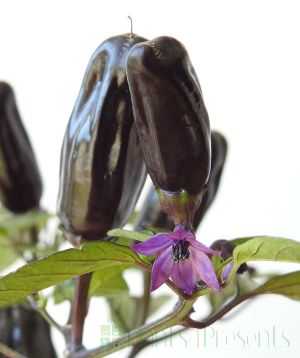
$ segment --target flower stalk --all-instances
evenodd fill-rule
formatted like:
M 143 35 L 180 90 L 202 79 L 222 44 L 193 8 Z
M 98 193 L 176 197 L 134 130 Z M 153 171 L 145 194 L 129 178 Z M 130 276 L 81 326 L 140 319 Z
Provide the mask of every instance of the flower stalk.
M 225 305 L 218 311 L 212 314 L 202 321 L 197 321 L 191 318 L 190 315 L 193 311 L 193 305 L 197 299 L 194 299 L 189 301 L 179 300 L 179 301 L 174 311 L 167 316 L 155 322 L 143 326 L 130 332 L 122 337 L 102 347 L 90 350 L 83 350 L 75 353 L 71 358 L 97 358 L 104 357 L 134 344 L 138 345 L 141 341 L 145 343 L 141 346 L 140 350 L 144 348 L 153 341 L 147 341 L 148 338 L 164 330 L 176 325 L 180 325 L 185 328 L 180 329 L 173 334 L 171 333 L 172 336 L 188 328 L 203 329 L 213 324 L 224 316 L 237 306 L 245 301 L 258 295 L 259 293 L 253 291 L 242 295 L 238 295 Z
M 178 304 L 173 311 L 166 316 L 159 320 L 149 324 L 147 324 L 130 332 L 122 337 L 102 347 L 90 350 L 84 350 L 75 352 L 72 358 L 94 358 L 103 357 L 137 343 L 150 337 L 159 332 L 181 323 L 189 314 L 191 310 L 193 305 L 196 300 L 189 301 L 179 300 Z

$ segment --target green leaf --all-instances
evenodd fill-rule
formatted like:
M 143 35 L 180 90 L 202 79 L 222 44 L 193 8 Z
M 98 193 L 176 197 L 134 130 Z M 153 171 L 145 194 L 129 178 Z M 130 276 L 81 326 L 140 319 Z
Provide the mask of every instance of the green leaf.
M 211 308 L 211 314 L 217 311 L 228 301 L 235 297 L 239 298 L 240 302 L 247 300 L 262 294 L 278 294 L 296 300 L 300 300 L 300 271 L 298 271 L 282 275 L 273 277 L 263 284 L 255 288 L 254 289 L 255 281 L 245 277 L 237 275 L 232 283 L 219 293 L 215 293 L 213 292 L 207 296 L 210 302 Z
M 24 253 L 31 253 L 32 256 L 42 257 L 56 251 L 58 246 L 58 242 L 56 239 L 54 244 L 38 241 L 38 235 L 40 230 L 44 228 L 48 221 L 53 215 L 35 210 L 24 214 L 20 214 L 16 215 L 6 210 L 0 210 L 0 271 L 7 266 L 15 261 L 19 257 L 24 258 Z M 26 255 L 26 259 L 30 256 Z
M 94 272 L 89 286 L 89 296 L 110 296 L 123 293 L 128 291 L 128 286 L 126 282 L 122 277 L 122 273 L 127 267 L 131 267 L 131 265 L 115 265 L 113 266 L 106 267 Z M 71 279 L 63 282 L 55 286 L 53 294 L 55 304 L 59 304 L 65 301 L 70 301 L 73 299 L 74 295 L 75 280 Z
M 142 225 L 147 229 L 156 234 L 159 233 L 170 233 L 171 231 L 167 229 L 149 225 L 147 224 Z
M 134 265 L 143 262 L 138 255 L 128 248 L 117 244 L 102 242 L 85 243 L 80 249 L 70 249 L 53 254 L 44 259 L 39 260 L 26 265 L 14 272 L 0 279 L 0 306 L 11 303 L 18 299 L 52 286 L 76 276 L 95 271 L 108 266 L 117 265 Z
M 39 230 L 43 228 L 46 224 L 49 219 L 53 217 L 51 214 L 34 210 L 26 213 L 22 214 L 15 215 L 8 212 L 1 213 L 0 220 L 0 231 L 6 232 L 6 235 L 10 236 L 18 234 L 20 232 L 26 231 L 34 227 Z
M 54 302 L 55 304 L 59 304 L 65 301 L 70 301 L 74 298 L 74 293 L 75 281 L 73 277 L 72 279 L 62 282 L 55 286 L 53 293 Z
M 231 273 L 227 281 L 230 282 L 234 276 L 237 270 L 240 265 L 249 261 L 278 261 L 300 263 L 300 243 L 296 241 L 288 239 L 273 237 L 261 236 L 263 237 L 256 237 L 248 240 L 234 249 L 233 254 L 234 265 Z
M 7 231 L 4 227 L 0 227 L 0 237 L 5 236 L 7 236 Z
M 129 239 L 131 240 L 144 241 L 148 240 L 151 236 L 149 233 L 149 235 L 144 233 L 122 229 L 113 229 L 109 231 L 106 234 L 112 237 L 117 237 Z
M 236 275 L 232 283 L 224 288 L 221 292 L 216 292 L 212 291 L 206 296 L 209 301 L 211 308 L 211 313 L 215 312 L 226 302 L 231 298 L 233 298 L 237 293 L 242 294 L 250 291 L 254 289 L 257 285 L 249 276 L 250 275 L 246 274 L 240 275 Z
M 127 238 L 122 237 L 118 237 L 116 241 L 119 245 L 124 245 L 122 246 L 130 247 L 132 244 L 132 240 Z
M 131 214 L 129 218 L 127 223 L 133 225 L 134 225 L 134 224 L 136 221 L 138 217 L 139 213 L 138 211 L 134 210 Z
M 118 295 L 124 292 L 127 292 L 129 288 L 125 280 L 120 273 L 119 275 L 112 276 L 110 280 L 106 280 L 100 285 L 97 288 L 92 294 L 94 296 L 111 296 Z
M 0 272 L 8 266 L 15 262 L 15 261 L 18 257 L 18 256 L 13 247 L 8 237 L 3 236 L 2 237 L 0 233 Z
M 220 292 L 216 292 L 212 291 L 206 296 L 209 302 L 211 309 L 211 313 L 212 313 L 218 310 L 228 299 L 233 297 L 236 293 L 237 291 L 237 287 L 235 282 L 232 282 L 231 284 L 226 287 Z
M 260 237 L 268 237 L 266 236 L 257 236 L 253 237 L 254 236 L 250 237 L 238 238 L 231 240 L 230 240 L 233 244 L 237 246 L 243 244 L 248 241 L 255 238 Z
M 0 217 L 0 250 L 1 254 L 0 259 L 0 270 L 9 264 L 13 262 L 27 250 L 36 254 L 48 254 L 54 249 L 46 247 L 41 247 L 37 245 L 32 245 L 32 235 L 37 235 L 39 230 L 43 228 L 52 216 L 49 214 L 36 211 L 32 211 L 25 214 L 16 215 L 11 213 L 6 210 L 1 210 Z
M 114 323 L 119 329 L 122 334 L 126 333 L 137 327 L 136 312 L 141 303 L 142 297 L 128 296 L 128 294 L 123 294 L 117 296 L 111 297 L 107 299 L 110 308 L 110 312 L 111 318 Z
M 128 291 L 128 286 L 126 282 L 122 276 L 122 272 L 131 265 L 119 265 L 117 266 L 113 266 L 104 268 L 97 271 L 93 273 L 90 285 L 89 292 L 89 296 L 111 296 L 120 294 Z
M 42 256 L 48 255 L 56 251 L 57 245 L 47 246 L 41 245 L 38 243 L 35 245 L 27 243 L 26 237 L 23 244 L 22 239 L 18 240 L 5 236 L 0 236 L 0 261 L 4 260 L 4 256 L 5 252 L 9 253 L 13 258 L 13 262 L 16 258 L 21 257 L 23 252 L 28 251 L 37 255 Z M 0 262 L 0 271 L 3 264 L 3 262 Z
M 111 318 L 114 323 L 119 329 L 122 334 L 126 333 L 139 326 L 139 321 L 137 318 L 139 315 L 139 309 L 143 304 L 143 297 L 130 296 L 127 294 L 123 294 L 108 299 L 108 303 L 110 307 Z M 171 299 L 171 295 L 162 295 L 153 299 L 151 296 L 149 311 L 148 317 L 154 313 L 167 302 Z
M 279 294 L 290 298 L 296 300 L 300 300 L 300 270 L 295 272 L 290 273 L 280 276 L 274 277 L 258 288 L 254 291 L 258 294 L 269 294 L 267 293 Z

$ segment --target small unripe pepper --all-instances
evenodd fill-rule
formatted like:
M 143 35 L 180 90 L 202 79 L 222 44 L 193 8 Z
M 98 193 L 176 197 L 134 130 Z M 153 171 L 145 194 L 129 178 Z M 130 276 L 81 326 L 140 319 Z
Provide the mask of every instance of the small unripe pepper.
M 42 182 L 34 153 L 28 136 L 22 123 L 12 88 L 6 82 L 0 82 L 0 201 L 6 208 L 15 213 L 24 213 L 30 210 L 38 208 L 42 192 Z
M 224 261 L 232 257 L 234 249 L 237 246 L 231 242 L 227 240 L 217 240 L 210 245 L 210 248 L 214 250 L 220 250 L 221 252 L 221 256 Z M 244 264 L 241 264 L 237 271 L 238 274 L 241 274 L 247 271 L 248 271 L 248 267 L 246 263 L 242 263 Z M 233 263 L 232 261 L 229 265 L 228 269 L 232 267 Z
M 126 61 L 129 50 L 137 43 L 146 40 L 133 34 L 127 34 L 110 38 L 102 43 L 95 51 L 89 63 L 67 128 L 61 153 L 60 188 L 58 200 L 58 214 L 62 224 L 69 232 L 82 236 L 87 239 L 95 239 L 103 237 L 110 228 L 123 226 L 127 221 L 134 207 L 144 183 L 146 176 L 146 170 L 133 119 L 131 99 L 125 72 Z
M 134 116 L 137 129 L 148 171 L 158 192 L 163 209 L 172 219 L 175 224 L 192 223 L 194 213 L 201 201 L 209 174 L 211 157 L 210 150 L 210 129 L 208 115 L 204 104 L 200 87 L 195 73 L 186 50 L 181 43 L 171 37 L 160 37 L 151 41 L 139 43 L 132 48 L 129 54 L 127 64 L 127 75 L 132 99 Z

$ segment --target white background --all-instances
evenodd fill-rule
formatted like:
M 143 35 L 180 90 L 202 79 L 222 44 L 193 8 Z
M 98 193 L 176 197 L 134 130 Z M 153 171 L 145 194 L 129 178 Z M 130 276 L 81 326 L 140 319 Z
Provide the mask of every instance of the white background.
M 88 60 L 97 46 L 108 37 L 130 31 L 127 15 L 132 15 L 135 32 L 150 39 L 162 35 L 174 36 L 185 44 L 200 80 L 212 127 L 222 131 L 228 139 L 230 148 L 221 190 L 199 233 L 199 239 L 207 244 L 216 239 L 265 234 L 300 239 L 299 217 L 300 201 L 299 123 L 300 117 L 300 54 L 299 45 L 300 25 L 299 2 L 287 0 L 277 1 L 207 0 L 139 1 L 135 0 L 117 1 L 31 1 L 0 0 L 0 79 L 10 82 L 15 88 L 20 110 L 36 151 L 45 184 L 43 205 L 54 212 L 58 187 L 58 175 L 60 148 L 65 128 L 77 95 Z M 182 339 L 167 350 L 164 345 L 143 352 L 142 357 L 149 357 L 160 352 L 177 357 L 187 354 L 192 357 L 235 356 L 239 353 L 246 357 L 296 357 L 300 347 L 299 321 L 300 317 L 300 304 L 281 297 L 267 297 L 256 300 L 243 314 L 213 327 L 219 332 L 220 340 L 218 344 L 211 338 L 206 346 L 195 343 L 195 332 L 186 335 L 190 341 L 186 347 Z M 91 346 L 99 344 L 99 331 L 97 317 L 104 322 L 101 306 L 98 313 L 89 318 L 85 341 Z M 279 336 L 276 340 L 277 348 L 265 343 L 259 348 L 253 337 L 259 331 L 271 331 L 274 325 Z M 299 269 L 298 265 L 270 264 L 264 267 L 280 270 Z M 239 331 L 249 337 L 249 346 L 242 347 L 241 342 L 232 338 Z M 289 348 L 280 337 L 283 330 L 289 341 Z M 55 314 L 59 315 L 64 309 L 58 308 Z M 228 345 L 223 342 L 228 334 Z M 115 357 L 125 357 L 124 352 Z M 169 291 L 163 287 L 160 292 Z

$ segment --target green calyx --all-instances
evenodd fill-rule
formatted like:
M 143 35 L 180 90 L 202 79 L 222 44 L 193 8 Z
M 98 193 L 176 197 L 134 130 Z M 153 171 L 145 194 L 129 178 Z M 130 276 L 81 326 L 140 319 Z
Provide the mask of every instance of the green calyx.
M 192 224 L 195 212 L 199 206 L 201 202 L 205 189 L 199 194 L 195 195 L 189 194 L 185 189 L 175 192 L 171 192 L 158 188 L 156 188 L 157 193 L 163 210 L 173 221 L 175 225 L 179 224 L 183 224 L 187 223 Z

